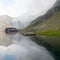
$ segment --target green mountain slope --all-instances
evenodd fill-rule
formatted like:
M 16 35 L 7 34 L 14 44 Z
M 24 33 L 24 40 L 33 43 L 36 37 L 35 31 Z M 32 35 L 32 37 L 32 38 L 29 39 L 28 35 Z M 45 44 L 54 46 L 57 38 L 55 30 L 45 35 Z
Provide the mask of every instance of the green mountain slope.
M 60 6 L 58 6 L 54 8 L 49 10 L 44 16 L 41 16 L 39 17 L 34 21 L 30 24 L 31 25 L 26 28 L 22 30 L 25 32 L 34 32 L 38 35 L 45 35 L 56 36 L 60 36 Z
M 33 29 L 35 29 L 36 30 L 35 33 L 40 35 L 60 36 L 60 11 L 55 12 L 55 14 L 49 19 L 48 20 L 40 24 L 36 25 Z M 37 30 L 36 29 L 37 29 Z

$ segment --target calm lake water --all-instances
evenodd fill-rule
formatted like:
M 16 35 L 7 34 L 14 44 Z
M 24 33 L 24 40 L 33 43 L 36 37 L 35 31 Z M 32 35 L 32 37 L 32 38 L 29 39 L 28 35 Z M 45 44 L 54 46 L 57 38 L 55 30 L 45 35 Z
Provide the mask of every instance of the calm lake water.
M 11 41 L 12 43 L 6 46 L 5 45 L 2 49 L 2 46 L 0 46 L 3 51 L 0 50 L 1 51 L 0 56 L 1 54 L 0 59 L 1 60 L 57 60 L 58 59 L 55 54 L 48 49 L 49 48 L 51 48 L 51 46 L 46 43 L 42 42 L 43 41 L 39 38 L 35 37 L 31 37 L 27 36 L 29 37 L 18 34 L 14 34 L 16 35 L 10 35 L 8 38 L 10 43 Z M 5 51 L 4 49 L 5 47 Z M 5 41 L 5 43 L 6 43 L 6 42 Z M 2 54 L 2 52 L 3 52 L 3 53 Z
M 35 42 L 39 45 L 44 47 L 53 54 L 53 55 L 55 59 L 56 60 L 60 60 L 60 37 L 52 36 L 38 36 L 36 37 L 32 37 L 32 40 Z

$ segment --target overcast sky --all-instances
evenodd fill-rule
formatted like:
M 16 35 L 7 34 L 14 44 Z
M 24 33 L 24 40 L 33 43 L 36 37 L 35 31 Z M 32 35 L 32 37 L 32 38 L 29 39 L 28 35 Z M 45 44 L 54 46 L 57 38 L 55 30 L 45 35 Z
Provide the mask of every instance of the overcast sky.
M 37 17 L 42 15 L 46 13 L 48 10 L 49 9 L 53 6 L 56 1 L 57 0 L 0 0 L 0 15 L 7 15 L 15 18 L 17 18 L 13 20 L 13 24 L 17 26 L 21 26 L 19 25 L 18 24 L 18 20 L 22 23 L 19 23 L 25 26 L 29 25 L 29 24 L 31 21 L 36 19 Z M 16 21 L 16 25 L 15 23 Z
M 13 17 L 17 17 L 20 16 L 24 14 L 36 15 L 41 14 L 41 15 L 45 13 L 50 7 L 51 9 L 51 7 L 55 2 L 57 0 L 0 0 L 0 15 L 8 15 Z

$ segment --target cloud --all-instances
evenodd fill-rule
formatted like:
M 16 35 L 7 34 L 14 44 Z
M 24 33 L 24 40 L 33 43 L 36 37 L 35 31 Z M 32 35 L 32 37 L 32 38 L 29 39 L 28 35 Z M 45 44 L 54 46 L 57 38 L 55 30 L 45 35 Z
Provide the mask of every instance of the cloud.
M 35 20 L 38 16 L 44 15 L 54 4 L 56 1 L 57 0 L 13 0 L 13 5 L 7 6 L 4 5 L 3 2 L 0 2 L 0 9 L 1 7 L 0 11 L 0 15 L 8 15 L 16 18 L 14 19 L 13 19 L 11 23 L 12 23 L 13 26 L 19 29 L 19 28 L 23 28 L 27 26 L 31 23 L 31 21 Z
M 57 0 L 11 0 L 13 1 L 8 0 L 10 1 L 6 0 L 7 1 L 3 0 L 3 1 L 0 0 L 0 15 L 4 15 L 4 14 L 14 17 L 20 16 L 25 13 L 27 13 L 34 16 L 37 15 L 41 15 L 45 13 L 48 9 L 52 7 L 52 6 L 55 2 Z M 9 2 L 9 6 L 8 4 Z
M 6 0 L 7 1 L 3 0 L 2 1 L 0 0 L 0 15 L 6 15 L 16 18 L 17 22 L 19 20 L 24 27 L 25 25 L 25 27 L 30 24 L 30 22 L 34 20 L 39 16 L 43 15 L 53 6 L 56 1 L 57 0 L 10 0 L 12 1 L 8 0 L 10 1 Z M 17 25 L 18 27 L 18 22 Z M 9 4 L 9 5 L 8 6 L 8 4 Z
M 29 13 L 31 13 L 33 15 L 39 15 L 37 14 L 42 15 L 45 13 L 46 13 L 47 10 L 51 8 L 56 1 L 57 0 L 31 0 L 31 1 L 28 5 L 28 9 Z
M 5 2 L 1 1 L 0 4 L 0 15 L 8 15 L 14 17 L 20 16 L 18 15 L 21 14 L 25 12 L 25 9 L 21 3 L 21 1 L 19 4 L 19 0 L 14 0 L 14 3 L 13 4 L 8 6 L 3 3 Z

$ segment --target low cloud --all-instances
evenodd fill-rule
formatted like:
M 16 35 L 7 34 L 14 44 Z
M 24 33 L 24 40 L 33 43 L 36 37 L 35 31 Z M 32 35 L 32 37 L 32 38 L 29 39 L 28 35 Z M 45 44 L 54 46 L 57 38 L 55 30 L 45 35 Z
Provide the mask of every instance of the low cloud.
M 8 0 L 10 1 L 6 0 L 7 1 L 3 0 L 1 1 L 0 2 L 0 15 L 8 15 L 14 17 L 22 16 L 24 14 L 28 14 L 34 16 L 41 15 L 45 14 L 47 10 L 51 8 L 56 1 L 57 0 Z M 8 6 L 8 4 L 9 4 L 9 5 Z

